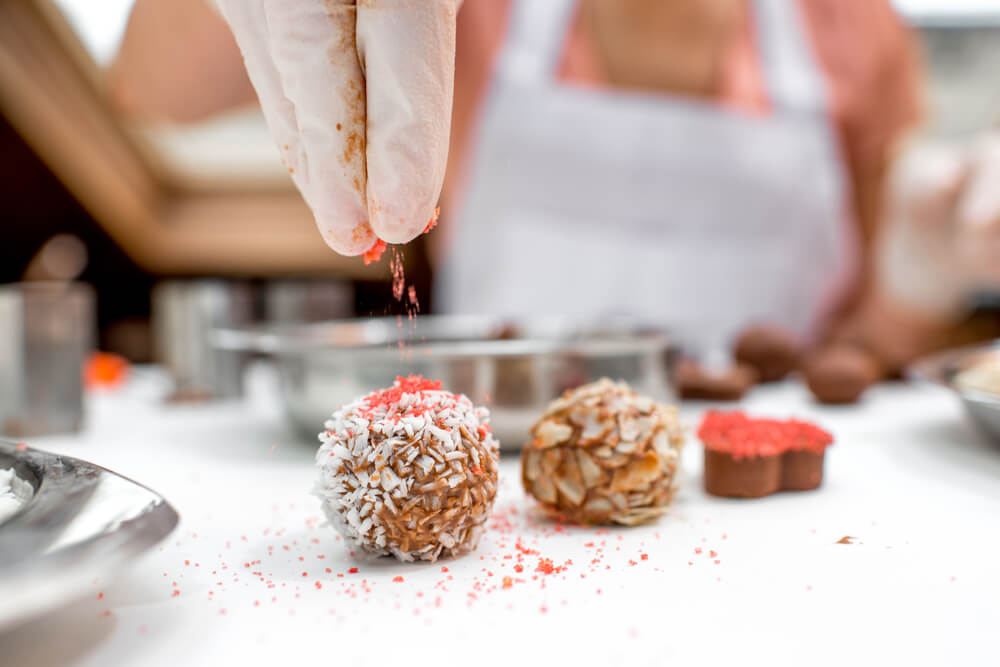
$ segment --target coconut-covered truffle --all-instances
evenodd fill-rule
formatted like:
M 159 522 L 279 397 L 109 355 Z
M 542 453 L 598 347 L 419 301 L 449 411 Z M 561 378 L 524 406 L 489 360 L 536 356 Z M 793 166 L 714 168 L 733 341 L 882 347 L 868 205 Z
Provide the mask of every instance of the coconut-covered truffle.
M 488 409 L 474 406 L 467 397 L 442 390 L 440 383 L 414 376 L 397 379 L 392 387 L 369 394 L 341 408 L 326 423 L 316 460 L 319 471 L 315 492 L 322 500 L 322 509 L 337 531 L 362 551 L 374 555 L 393 555 L 402 561 L 427 560 L 455 556 L 475 548 L 494 501 L 497 487 L 499 447 L 489 428 Z
M 625 384 L 604 379 L 566 392 L 551 404 L 531 430 L 533 438 L 522 452 L 522 481 L 526 490 L 548 511 L 582 523 L 616 523 L 634 525 L 653 519 L 664 513 L 676 490 L 678 458 L 685 439 L 675 407 L 660 404 L 637 393 Z

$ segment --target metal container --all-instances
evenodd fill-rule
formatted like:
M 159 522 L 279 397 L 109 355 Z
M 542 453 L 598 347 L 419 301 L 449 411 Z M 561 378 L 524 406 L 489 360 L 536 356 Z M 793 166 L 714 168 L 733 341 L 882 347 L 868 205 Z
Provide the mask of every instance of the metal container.
M 920 360 L 911 367 L 909 374 L 916 379 L 931 382 L 947 388 L 953 392 L 960 398 L 967 413 L 980 428 L 994 439 L 1000 442 L 1000 394 L 962 388 L 955 383 L 955 379 L 958 374 L 984 361 L 988 358 L 1000 356 L 1000 339 L 988 344 L 961 348 L 945 351 Z
M 511 323 L 484 317 L 424 316 L 415 319 L 387 318 L 337 321 L 310 325 L 217 330 L 213 340 L 224 349 L 273 354 L 280 374 L 284 406 L 290 419 L 302 435 L 314 441 L 323 424 L 339 406 L 374 389 L 389 386 L 398 375 L 419 374 L 442 382 L 448 390 L 466 394 L 476 403 L 490 407 L 492 426 L 504 449 L 516 449 L 525 442 L 530 427 L 549 402 L 565 390 L 602 377 L 625 380 L 637 390 L 663 401 L 675 397 L 670 380 L 675 349 L 668 338 L 659 332 L 640 332 L 631 327 L 607 324 L 597 328 L 554 320 Z
M 210 343 L 212 329 L 219 327 L 245 326 L 253 321 L 254 307 L 253 291 L 248 283 L 215 280 L 179 280 L 159 283 L 152 291 L 152 326 L 157 360 L 167 368 L 175 384 L 174 399 L 183 400 L 218 399 L 237 397 L 242 394 L 242 372 L 246 354 L 236 351 L 218 349 Z
M 323 279 L 313 280 L 280 280 L 267 282 L 263 287 L 264 309 L 265 321 L 272 324 L 291 324 L 317 322 L 350 317 L 354 312 L 354 288 L 349 282 Z
M 83 419 L 82 367 L 87 356 L 94 346 L 96 328 L 95 301 L 92 288 L 80 283 L 54 282 L 29 282 L 0 286 L 0 434 L 19 438 L 80 430 Z
M 20 480 L 30 488 L 30 497 L 5 521 L 0 522 L 0 623 L 0 630 L 6 630 L 35 616 L 91 592 L 96 580 L 107 586 L 127 565 L 168 535 L 178 523 L 178 514 L 159 494 L 115 473 L 85 461 L 0 441 L 0 469 L 12 469 Z

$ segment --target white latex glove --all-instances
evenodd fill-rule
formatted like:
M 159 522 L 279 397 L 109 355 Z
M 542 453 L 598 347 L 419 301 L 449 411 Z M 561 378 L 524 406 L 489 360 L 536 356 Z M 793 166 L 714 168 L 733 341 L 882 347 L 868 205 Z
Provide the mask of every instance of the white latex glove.
M 328 245 L 342 255 L 358 255 L 368 251 L 379 242 L 406 243 L 422 233 L 432 218 L 443 182 L 449 139 L 454 73 L 456 0 L 215 0 L 233 31 L 271 132 L 294 181 L 314 213 L 319 230 Z
M 890 178 L 886 227 L 878 248 L 878 278 L 885 293 L 909 308 L 934 317 L 951 318 L 961 313 L 969 293 L 978 288 L 1000 288 L 1000 136 L 990 135 L 969 151 L 927 146 L 911 149 L 897 161 Z

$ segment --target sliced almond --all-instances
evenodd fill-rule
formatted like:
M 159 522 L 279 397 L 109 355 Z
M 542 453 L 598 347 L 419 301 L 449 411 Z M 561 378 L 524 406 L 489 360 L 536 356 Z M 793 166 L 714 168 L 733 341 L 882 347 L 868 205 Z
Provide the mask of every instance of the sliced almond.
M 586 496 L 586 492 L 580 470 L 575 461 L 575 457 L 567 456 L 560 467 L 554 480 L 555 485 L 559 491 L 571 505 L 576 506 L 581 504 Z
M 618 515 L 612 517 L 612 520 L 620 524 L 630 526 L 637 526 L 659 517 L 666 511 L 666 507 L 653 507 L 651 508 L 641 508 L 633 509 L 626 513 Z
M 542 422 L 536 427 L 534 432 L 535 438 L 533 445 L 540 448 L 550 448 L 569 440 L 572 435 L 573 431 L 572 427 L 564 423 L 559 422 L 553 419 L 549 419 Z
M 583 449 L 576 450 L 577 458 L 577 462 L 584 485 L 588 489 L 592 489 L 605 483 L 607 476 L 603 469 L 598 465 L 594 461 Z
M 601 515 L 608 515 L 614 512 L 614 505 L 606 498 L 596 496 L 591 498 L 584 504 L 583 509 L 590 514 Z
M 620 511 L 624 511 L 628 509 L 627 501 L 623 493 L 614 493 L 608 496 L 609 501 L 613 504 L 616 509 Z
M 636 419 L 619 413 L 618 420 L 618 431 L 621 440 L 633 442 L 639 437 L 640 430 Z
M 626 466 L 615 471 L 611 486 L 612 491 L 626 491 L 641 488 L 658 478 L 661 474 L 659 460 L 655 452 L 650 451 L 640 458 L 634 460 Z
M 523 461 L 523 469 L 525 478 L 532 481 L 536 480 L 539 476 L 541 472 L 541 461 L 542 457 L 541 452 L 533 448 L 529 448 L 525 450 Z
M 635 452 L 638 448 L 638 444 L 633 441 L 627 441 L 623 440 L 617 444 L 615 448 L 616 451 L 622 454 L 631 454 Z
M 546 477 L 552 477 L 562 461 L 563 456 L 561 451 L 556 449 L 547 449 L 542 456 L 541 467 L 542 475 Z
M 537 499 L 545 503 L 551 504 L 555 504 L 557 499 L 557 494 L 556 489 L 551 480 L 545 476 L 541 476 L 534 481 L 532 488 L 533 493 Z

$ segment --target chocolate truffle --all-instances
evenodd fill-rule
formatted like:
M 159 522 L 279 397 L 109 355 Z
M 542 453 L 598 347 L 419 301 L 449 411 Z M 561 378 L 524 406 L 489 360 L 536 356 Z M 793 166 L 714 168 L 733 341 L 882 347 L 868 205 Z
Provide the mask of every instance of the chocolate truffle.
M 739 336 L 734 347 L 734 360 L 752 366 L 757 372 L 760 382 L 771 382 L 779 380 L 798 367 L 800 355 L 800 347 L 792 335 L 780 328 L 766 325 L 759 325 L 748 328 Z
M 697 433 L 704 445 L 704 482 L 706 491 L 714 496 L 756 498 L 784 490 L 809 490 L 821 485 L 825 450 L 833 442 L 831 434 L 812 424 L 794 419 L 783 421 L 771 419 L 751 418 L 739 412 L 725 413 L 711 411 L 706 414 Z
M 494 501 L 497 487 L 499 447 L 490 430 L 488 410 L 473 405 L 467 397 L 442 390 L 440 383 L 414 376 L 398 379 L 392 387 L 371 393 L 339 409 L 325 425 L 316 459 L 319 475 L 314 489 L 331 524 L 353 546 L 370 555 L 392 555 L 403 561 L 426 560 L 455 556 L 475 548 Z
M 675 492 L 679 454 L 685 440 L 675 407 L 660 404 L 633 391 L 628 385 L 603 379 L 566 392 L 551 404 L 531 430 L 532 439 L 522 452 L 522 481 L 526 491 L 538 500 L 546 511 L 582 523 L 614 523 L 636 525 L 655 518 L 664 513 Z
M 860 347 L 844 343 L 839 343 L 822 348 L 807 359 L 803 368 L 806 381 L 815 398 L 822 403 L 835 404 L 855 403 L 864 391 L 879 380 L 882 374 L 880 365 L 874 355 Z
M 695 400 L 737 401 L 758 381 L 757 371 L 748 364 L 736 364 L 720 370 L 708 370 L 693 360 L 686 359 L 679 361 L 674 374 L 674 381 L 682 399 Z

